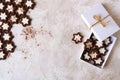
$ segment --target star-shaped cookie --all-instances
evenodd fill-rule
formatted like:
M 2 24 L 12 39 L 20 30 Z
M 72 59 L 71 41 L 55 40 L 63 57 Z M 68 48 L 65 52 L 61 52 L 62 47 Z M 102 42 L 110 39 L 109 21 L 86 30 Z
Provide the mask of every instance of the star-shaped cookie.
M 106 47 L 101 47 L 100 49 L 99 47 L 99 52 L 100 54 L 105 56 L 108 51 Z
M 106 47 L 110 45 L 112 42 L 112 41 L 111 37 L 109 37 L 104 41 L 103 42 Z
M 73 34 L 73 36 L 72 41 L 73 41 L 77 44 L 82 42 L 83 37 L 80 32 Z
M 87 39 L 84 43 L 84 49 L 89 49 L 93 47 L 93 41 L 91 39 Z
M 4 31 L 10 31 L 11 27 L 12 27 L 11 24 L 4 22 L 3 22 L 1 26 L 3 32 Z
M 8 42 L 12 40 L 14 37 L 11 32 L 5 31 L 6 32 L 2 33 L 1 37 L 3 42 L 8 41 Z
M 96 59 L 99 55 L 99 51 L 98 53 L 97 49 L 91 49 L 90 53 L 89 54 L 91 58 L 92 59 Z
M 2 21 L 6 21 L 7 17 L 7 14 L 5 12 L 1 12 L 0 15 L 0 20 Z
M 26 0 L 25 3 L 25 5 L 26 9 L 30 9 L 29 8 L 33 9 L 36 4 L 35 4 L 34 0 Z
M 12 42 L 7 42 L 3 47 L 3 49 L 5 53 L 14 52 L 14 51 L 16 47 L 14 43 Z
M 100 66 L 103 64 L 104 60 L 100 57 L 94 60 L 94 64 Z
M 20 21 L 23 26 L 29 26 L 31 24 L 31 20 L 29 16 L 26 16 L 20 19 L 22 20 Z
M 89 52 L 85 51 L 83 57 L 84 60 L 89 61 L 90 59 Z

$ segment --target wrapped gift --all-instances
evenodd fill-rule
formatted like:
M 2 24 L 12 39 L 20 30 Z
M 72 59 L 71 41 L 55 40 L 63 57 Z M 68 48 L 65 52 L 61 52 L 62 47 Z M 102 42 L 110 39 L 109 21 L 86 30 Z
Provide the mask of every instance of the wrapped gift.
M 116 23 L 110 15 L 103 6 L 102 4 L 98 4 L 96 5 L 90 9 L 88 10 L 85 11 L 87 12 L 84 12 L 81 16 L 84 21 L 96 37 L 99 41 L 103 41 L 104 40 L 108 37 L 112 35 L 119 30 L 120 30 L 120 29 Z

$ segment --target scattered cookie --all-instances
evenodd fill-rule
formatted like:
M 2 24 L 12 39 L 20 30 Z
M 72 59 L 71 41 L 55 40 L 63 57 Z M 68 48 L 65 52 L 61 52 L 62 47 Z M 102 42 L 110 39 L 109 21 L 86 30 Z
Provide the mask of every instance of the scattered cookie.
M 109 37 L 104 41 L 103 42 L 105 46 L 109 46 L 112 42 L 111 37 Z
M 73 35 L 72 41 L 73 41 L 77 44 L 82 42 L 83 37 L 79 31 L 78 33 L 74 34 Z
M 105 56 L 108 51 L 106 48 L 107 47 L 101 47 L 100 49 L 99 47 L 99 52 L 100 54 Z

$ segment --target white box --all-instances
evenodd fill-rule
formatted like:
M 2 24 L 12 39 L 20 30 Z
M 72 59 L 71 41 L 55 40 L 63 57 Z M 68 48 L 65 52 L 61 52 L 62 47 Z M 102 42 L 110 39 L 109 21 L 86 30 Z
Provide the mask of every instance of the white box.
M 112 44 L 111 44 L 107 47 L 108 51 L 104 57 L 104 61 L 100 67 L 101 68 L 103 68 L 104 67 L 106 62 L 107 62 L 109 56 L 114 46 L 117 39 L 116 37 L 112 36 L 111 35 Z M 84 61 L 86 60 L 82 59 L 82 57 L 84 53 L 85 50 L 84 49 L 81 55 L 80 54 L 80 59 Z M 92 33 L 90 36 L 91 38 Z M 88 63 L 89 63 L 89 62 L 85 61 Z M 93 64 L 92 64 L 92 65 L 96 66 Z M 90 64 L 91 64 L 92 63 L 90 63 Z
M 111 16 L 106 16 L 109 15 L 109 14 L 103 6 L 102 4 L 98 4 L 96 5 L 82 14 L 81 16 L 82 18 L 89 28 L 92 27 L 90 26 L 97 22 L 97 20 L 93 18 L 94 15 L 101 16 L 102 22 L 106 24 L 106 26 L 104 27 L 102 26 L 100 22 L 99 22 L 91 28 L 92 33 L 94 33 L 94 34 L 99 41 L 103 41 L 104 40 L 108 37 L 112 35 L 119 30 L 120 30 L 120 29 L 116 23 L 112 18 Z M 103 20 L 103 19 L 105 16 L 106 18 Z

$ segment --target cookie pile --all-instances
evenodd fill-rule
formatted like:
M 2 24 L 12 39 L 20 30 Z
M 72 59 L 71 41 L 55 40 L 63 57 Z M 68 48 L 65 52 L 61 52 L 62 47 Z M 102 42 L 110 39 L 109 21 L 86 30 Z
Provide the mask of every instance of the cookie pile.
M 14 52 L 14 51 L 16 47 L 16 46 L 13 41 L 14 36 L 13 35 L 11 31 L 11 29 L 14 23 L 15 24 L 21 24 L 25 27 L 29 25 L 31 25 L 31 18 L 27 15 L 27 11 L 28 13 L 29 9 L 33 9 L 35 5 L 35 4 L 34 0 L 0 0 L 0 60 L 3 60 L 7 58 L 10 54 L 10 53 Z
M 106 55 L 107 54 L 109 45 L 112 43 L 112 39 L 113 38 L 109 37 L 105 40 L 103 42 L 99 42 L 95 37 L 93 34 L 92 34 L 89 40 L 88 38 L 84 43 L 84 51 L 81 58 L 82 59 L 94 65 L 99 67 L 102 66 L 103 62 L 104 62 L 104 58 Z

